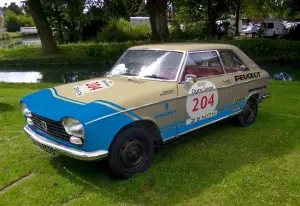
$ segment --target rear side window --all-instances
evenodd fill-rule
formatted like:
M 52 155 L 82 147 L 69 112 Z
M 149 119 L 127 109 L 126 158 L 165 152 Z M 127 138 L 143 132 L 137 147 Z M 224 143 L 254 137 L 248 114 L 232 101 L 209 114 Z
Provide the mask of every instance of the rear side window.
M 224 65 L 224 68 L 227 73 L 232 73 L 242 71 L 247 71 L 249 70 L 246 66 L 232 51 L 227 50 L 225 51 L 219 51 L 221 59 Z
M 218 75 L 223 74 L 224 74 L 224 71 L 222 67 L 221 63 L 217 54 L 217 52 L 213 51 L 209 51 L 205 52 L 194 52 L 189 54 L 187 60 L 184 74 L 191 74 L 196 75 L 197 78 L 201 78 Z
M 268 23 L 268 27 L 266 28 L 270 29 L 273 29 L 274 27 L 274 23 Z

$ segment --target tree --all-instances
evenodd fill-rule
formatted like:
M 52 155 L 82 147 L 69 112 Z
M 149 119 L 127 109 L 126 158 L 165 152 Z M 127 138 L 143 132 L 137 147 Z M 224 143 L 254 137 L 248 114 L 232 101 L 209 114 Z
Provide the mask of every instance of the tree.
M 19 15 L 24 14 L 21 8 L 17 5 L 15 4 L 17 3 L 13 2 L 6 8 L 8 9 L 15 13 L 17 15 Z
M 235 35 L 238 36 L 239 34 L 239 26 L 240 14 L 241 4 L 241 0 L 236 0 L 236 15 L 235 30 Z
M 53 35 L 46 17 L 42 6 L 40 0 L 29 0 L 25 3 L 29 6 L 30 12 L 32 16 L 38 31 L 38 33 L 40 37 L 42 45 L 42 49 L 44 53 L 57 53 L 59 50 L 54 39 Z
M 144 0 L 142 0 L 138 10 L 135 14 L 135 16 L 139 16 L 144 17 L 148 16 L 148 11 L 147 13 L 146 5 Z
M 161 41 L 165 41 L 167 40 L 169 36 L 169 32 L 167 24 L 167 17 L 166 13 L 167 5 L 167 0 L 147 0 L 146 7 L 149 12 L 150 17 L 151 31 L 151 39 L 154 40 Z

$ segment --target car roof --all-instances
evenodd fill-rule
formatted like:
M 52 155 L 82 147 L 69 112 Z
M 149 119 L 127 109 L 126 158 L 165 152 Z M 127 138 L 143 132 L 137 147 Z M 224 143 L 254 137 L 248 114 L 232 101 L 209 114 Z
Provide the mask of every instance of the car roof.
M 167 50 L 186 51 L 207 50 L 226 49 L 236 49 L 236 47 L 232 45 L 226 44 L 206 43 L 167 43 L 163 44 L 151 44 L 135 46 L 130 48 L 130 50 L 139 50 L 148 49 Z

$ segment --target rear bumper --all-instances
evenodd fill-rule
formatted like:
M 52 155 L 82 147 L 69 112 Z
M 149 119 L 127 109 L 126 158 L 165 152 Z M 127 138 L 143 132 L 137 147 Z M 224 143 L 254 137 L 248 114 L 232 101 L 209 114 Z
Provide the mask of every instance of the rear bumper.
M 59 154 L 71 157 L 76 159 L 83 160 L 87 160 L 89 161 L 94 160 L 98 160 L 108 156 L 108 151 L 104 150 L 100 150 L 92 152 L 86 152 L 62 145 L 50 140 L 43 137 L 35 132 L 27 125 L 24 128 L 25 133 L 34 141 L 52 148 L 55 152 L 57 154 Z
M 260 103 L 265 99 L 266 99 L 270 97 L 270 93 L 269 95 L 268 93 L 264 95 L 259 99 L 259 103 Z

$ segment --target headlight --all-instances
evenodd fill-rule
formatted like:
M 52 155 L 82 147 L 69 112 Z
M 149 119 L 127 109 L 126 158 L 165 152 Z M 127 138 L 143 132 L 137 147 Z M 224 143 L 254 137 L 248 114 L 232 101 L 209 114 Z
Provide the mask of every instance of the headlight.
M 20 106 L 24 115 L 27 117 L 32 117 L 31 113 L 27 106 L 24 102 L 21 102 Z
M 62 123 L 67 133 L 73 136 L 77 137 L 84 138 L 84 128 L 82 124 L 77 120 L 73 118 L 72 118 L 67 117 L 62 120 Z

